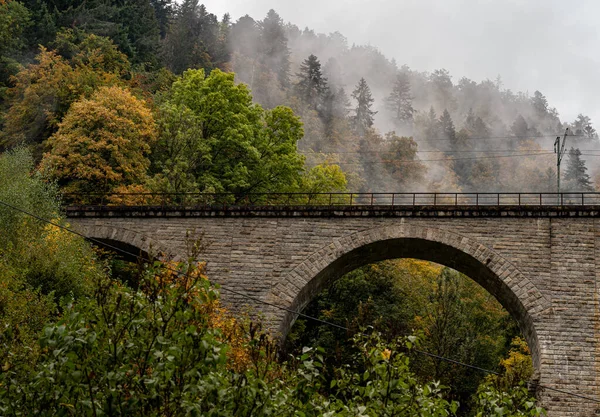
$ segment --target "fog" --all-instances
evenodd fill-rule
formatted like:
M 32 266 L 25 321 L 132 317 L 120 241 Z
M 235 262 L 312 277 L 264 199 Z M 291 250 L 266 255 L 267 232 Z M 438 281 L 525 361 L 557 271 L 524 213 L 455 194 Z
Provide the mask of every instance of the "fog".
M 504 88 L 532 93 L 536 90 L 542 91 L 557 110 L 562 120 L 574 120 L 578 113 L 586 113 L 595 122 L 600 121 L 600 102 L 596 97 L 600 87 L 600 59 L 597 52 L 600 48 L 600 41 L 595 19 L 600 11 L 600 3 L 592 1 L 522 0 L 499 1 L 485 0 L 374 0 L 368 1 L 348 0 L 306 1 L 300 2 L 265 0 L 206 0 L 205 4 L 211 12 L 219 15 L 230 13 L 234 21 L 247 13 L 259 20 L 273 7 L 285 21 L 289 21 L 301 28 L 307 27 L 322 33 L 340 32 L 348 38 L 349 44 L 367 44 L 377 47 L 389 58 L 395 58 L 399 66 L 406 65 L 417 71 L 431 71 L 441 68 L 447 68 L 455 81 L 464 76 L 478 81 L 502 76 Z

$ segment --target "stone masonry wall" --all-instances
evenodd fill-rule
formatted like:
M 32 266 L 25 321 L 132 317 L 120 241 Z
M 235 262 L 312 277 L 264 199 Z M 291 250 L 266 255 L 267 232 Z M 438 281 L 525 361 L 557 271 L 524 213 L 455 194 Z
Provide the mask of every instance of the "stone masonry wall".
M 145 251 L 182 256 L 186 256 L 186 239 L 200 238 L 206 247 L 202 256 L 208 263 L 208 274 L 212 280 L 258 299 L 291 308 L 303 308 L 313 294 L 338 276 L 344 268 L 398 255 L 415 256 L 445 264 L 466 273 L 493 293 L 518 320 L 533 352 L 540 384 L 600 399 L 600 329 L 598 291 L 600 280 L 600 225 L 595 217 L 555 217 L 531 216 L 454 218 L 450 217 L 337 217 L 325 218 L 296 216 L 280 217 L 117 217 L 71 217 L 73 227 L 90 237 L 130 244 Z M 546 389 L 539 394 L 551 417 L 600 415 L 599 404 Z M 252 309 L 262 314 L 272 329 L 285 333 L 295 318 L 280 310 L 249 301 L 245 298 L 222 292 L 223 299 L 234 309 Z

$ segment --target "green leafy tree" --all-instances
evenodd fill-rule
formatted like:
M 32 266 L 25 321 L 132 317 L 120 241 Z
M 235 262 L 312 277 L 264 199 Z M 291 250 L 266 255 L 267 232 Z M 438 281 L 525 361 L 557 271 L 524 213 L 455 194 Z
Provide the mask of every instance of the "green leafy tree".
M 69 413 L 85 416 L 114 415 L 182 416 L 187 415 L 226 416 L 253 415 L 278 415 L 288 417 L 302 415 L 374 415 L 409 417 L 416 415 L 439 417 L 454 415 L 459 404 L 442 399 L 445 388 L 436 383 L 420 383 L 411 372 L 409 359 L 404 351 L 413 349 L 415 337 L 384 344 L 379 335 L 357 337 L 354 342 L 357 352 L 352 366 L 340 368 L 330 382 L 323 377 L 323 349 L 306 349 L 286 366 L 274 362 L 274 345 L 252 325 L 240 348 L 250 362 L 237 369 L 231 359 L 234 347 L 216 324 L 219 312 L 217 293 L 197 268 L 185 264 L 173 265 L 166 269 L 157 264 L 148 269 L 137 291 L 107 280 L 98 281 L 92 297 L 66 304 L 60 320 L 45 325 L 39 341 L 40 353 L 38 360 L 27 369 L 22 365 L 0 375 L 0 408 L 10 415 L 26 409 L 32 415 L 46 416 Z
M 425 166 L 419 162 L 417 156 L 418 148 L 417 144 L 412 137 L 399 137 L 393 132 L 389 132 L 385 138 L 385 146 L 384 150 L 385 154 L 384 165 L 391 178 L 399 185 L 401 189 L 412 189 L 423 182 L 426 172 Z
M 154 173 L 158 175 L 162 190 L 182 190 L 181 184 L 196 184 L 187 191 L 232 192 L 241 197 L 251 192 L 256 193 L 289 189 L 299 184 L 303 168 L 303 157 L 297 153 L 297 143 L 303 136 L 302 123 L 288 107 L 280 107 L 267 111 L 252 103 L 252 97 L 246 85 L 235 85 L 234 75 L 215 70 L 207 78 L 202 70 L 189 70 L 184 73 L 183 77 L 174 83 L 169 98 L 162 107 L 167 119 L 161 120 L 162 134 L 155 150 Z
M 79 298 L 90 294 L 94 281 L 102 277 L 104 272 L 89 245 L 81 238 L 33 219 L 22 212 L 0 205 L 0 315 L 0 361 L 3 365 L 0 374 L 7 378 L 13 377 L 15 369 L 22 367 L 24 372 L 28 372 L 41 351 L 37 342 L 40 332 L 47 321 L 53 319 L 58 311 L 59 300 L 66 297 Z M 56 187 L 46 182 L 34 168 L 34 162 L 31 153 L 22 147 L 0 154 L 0 201 L 63 225 L 67 224 L 61 216 Z
M 348 338 L 366 326 L 372 326 L 389 340 L 416 332 L 420 335 L 420 349 L 493 370 L 507 351 L 510 341 L 518 331 L 516 324 L 491 295 L 471 280 L 451 270 L 426 262 L 408 259 L 377 263 L 358 269 L 344 276 L 322 292 L 305 310 L 306 314 L 349 328 L 349 332 L 299 318 L 288 338 L 287 349 L 293 351 L 302 346 L 321 346 L 325 348 L 328 367 L 325 372 L 328 376 L 331 368 L 351 361 L 356 352 L 348 342 Z M 410 357 L 416 373 L 423 381 L 431 377 L 452 388 L 449 397 L 460 401 L 462 412 L 466 413 L 472 406 L 471 399 L 484 375 L 468 369 L 420 355 L 414 355 Z

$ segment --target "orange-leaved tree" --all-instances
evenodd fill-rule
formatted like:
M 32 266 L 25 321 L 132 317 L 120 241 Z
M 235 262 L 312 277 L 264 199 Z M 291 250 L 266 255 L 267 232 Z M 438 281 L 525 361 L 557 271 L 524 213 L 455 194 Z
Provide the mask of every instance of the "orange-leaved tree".
M 149 164 L 148 156 L 151 144 L 156 140 L 156 127 L 152 112 L 145 103 L 121 87 L 102 87 L 88 99 L 84 99 L 73 104 L 60 124 L 57 132 L 48 141 L 50 151 L 44 154 L 40 169 L 59 184 L 66 193 L 97 193 L 106 194 L 143 184 Z

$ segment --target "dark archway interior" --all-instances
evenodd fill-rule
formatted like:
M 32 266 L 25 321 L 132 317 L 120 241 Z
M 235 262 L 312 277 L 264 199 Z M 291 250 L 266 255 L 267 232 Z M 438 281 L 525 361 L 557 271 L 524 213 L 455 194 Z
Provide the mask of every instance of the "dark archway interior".
M 118 259 L 128 262 L 137 263 L 141 260 L 146 261 L 151 259 L 147 252 L 137 247 L 120 241 L 109 239 L 95 239 L 92 243 L 96 246 L 113 254 Z
M 346 253 L 317 274 L 300 292 L 294 301 L 292 311 L 302 311 L 315 296 L 335 281 L 353 270 L 369 264 L 391 259 L 406 258 L 411 258 L 434 262 L 454 269 L 471 278 L 494 296 L 519 324 L 521 330 L 531 350 L 534 367 L 539 370 L 539 358 L 537 338 L 531 317 L 513 291 L 485 264 L 470 255 L 455 248 L 438 242 L 415 238 L 397 238 L 370 243 Z M 288 313 L 284 323 L 284 338 L 297 317 L 292 313 Z

